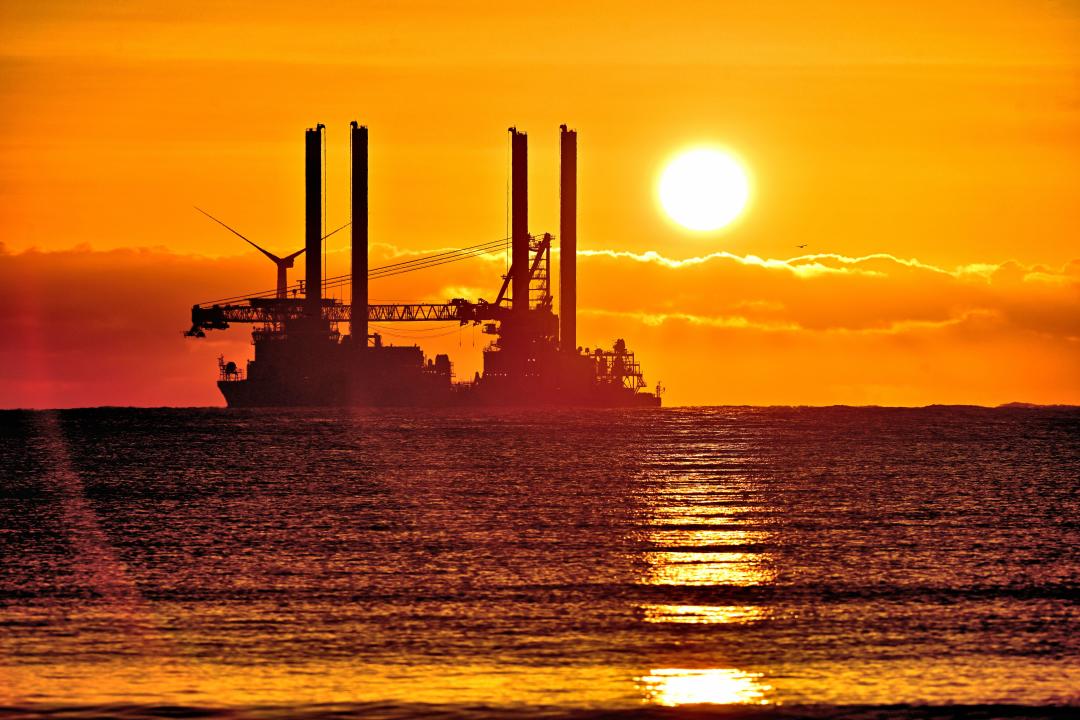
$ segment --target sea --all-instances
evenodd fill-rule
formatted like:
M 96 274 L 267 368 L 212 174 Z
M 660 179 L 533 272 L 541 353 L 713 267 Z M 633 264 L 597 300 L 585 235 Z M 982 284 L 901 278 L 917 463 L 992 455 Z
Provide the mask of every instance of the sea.
M 1080 408 L 918 408 L 675 408 L 620 410 L 353 410 L 100 409 L 0 412 L 0 717 L 242 718 L 1080 718 Z

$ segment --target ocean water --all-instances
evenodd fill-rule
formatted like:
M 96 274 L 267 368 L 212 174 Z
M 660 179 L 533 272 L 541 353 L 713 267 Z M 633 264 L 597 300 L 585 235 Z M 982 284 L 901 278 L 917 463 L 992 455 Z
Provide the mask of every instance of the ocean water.
M 922 409 L 836 408 L 727 408 L 565 411 L 267 411 L 108 409 L 0 414 L 0 712 L 9 716 L 118 717 L 1074 717 L 1080 714 L 1080 409 L 934 407 Z

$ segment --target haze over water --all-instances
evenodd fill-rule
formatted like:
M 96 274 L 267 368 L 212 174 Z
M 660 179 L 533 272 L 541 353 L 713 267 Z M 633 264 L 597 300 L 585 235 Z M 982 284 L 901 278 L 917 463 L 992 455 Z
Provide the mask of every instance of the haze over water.
M 1080 502 L 1080 409 L 934 407 L 923 409 L 690 409 L 537 412 L 114 410 L 0 412 L 0 706 L 150 715 L 172 705 L 224 713 L 298 716 L 334 711 L 377 717 L 569 714 L 622 710 L 631 716 L 701 703 L 752 705 L 769 715 L 797 705 L 836 715 L 855 705 L 1024 705 L 1028 714 L 1065 715 L 1080 702 L 1080 630 L 1076 619 Z M 875 712 L 920 715 L 919 708 L 878 708 Z

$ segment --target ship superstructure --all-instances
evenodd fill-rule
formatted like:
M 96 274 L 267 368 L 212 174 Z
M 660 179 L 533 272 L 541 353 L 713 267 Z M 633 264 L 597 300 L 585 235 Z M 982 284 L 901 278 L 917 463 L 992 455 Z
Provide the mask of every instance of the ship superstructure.
M 306 259 L 305 280 L 288 287 L 279 258 L 278 287 L 265 293 L 194 305 L 189 337 L 203 337 L 208 330 L 224 330 L 234 323 L 252 323 L 255 354 L 244 370 L 221 357 L 218 384 L 229 407 L 358 405 L 365 406 L 509 405 L 620 406 L 659 406 L 661 388 L 649 393 L 640 366 L 621 338 L 608 350 L 582 351 L 576 337 L 576 274 L 577 132 L 561 125 L 559 265 L 561 292 L 559 314 L 555 314 L 551 286 L 551 256 L 553 235 L 530 233 L 528 225 L 527 135 L 511 127 L 511 263 L 494 301 L 453 299 L 445 303 L 368 303 L 368 277 L 430 267 L 451 258 L 435 256 L 370 270 L 368 260 L 368 128 L 351 123 L 351 273 L 337 278 L 323 278 L 323 147 L 325 128 L 322 124 L 305 132 L 305 247 Z M 448 322 L 480 326 L 493 340 L 483 351 L 483 370 L 469 381 L 455 382 L 449 357 L 441 353 L 428 360 L 420 347 L 383 344 L 380 334 L 369 332 L 369 322 Z M 351 303 L 324 297 L 325 288 L 351 284 Z M 497 243 L 485 243 L 441 256 L 473 255 L 494 249 Z

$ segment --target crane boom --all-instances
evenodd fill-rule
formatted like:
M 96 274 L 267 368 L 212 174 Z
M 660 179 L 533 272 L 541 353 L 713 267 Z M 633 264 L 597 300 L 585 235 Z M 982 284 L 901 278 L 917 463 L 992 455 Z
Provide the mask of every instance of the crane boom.
M 247 303 L 205 306 L 197 305 L 192 307 L 192 327 L 184 335 L 201 338 L 206 330 L 227 329 L 231 323 L 277 323 L 304 317 L 304 299 L 282 299 L 252 298 Z M 503 320 L 508 315 L 509 309 L 481 300 L 474 303 L 459 298 L 444 304 L 426 303 L 368 304 L 368 322 L 440 322 L 455 321 L 462 323 Z M 351 318 L 351 306 L 324 298 L 322 308 L 322 319 L 334 323 L 348 323 Z

